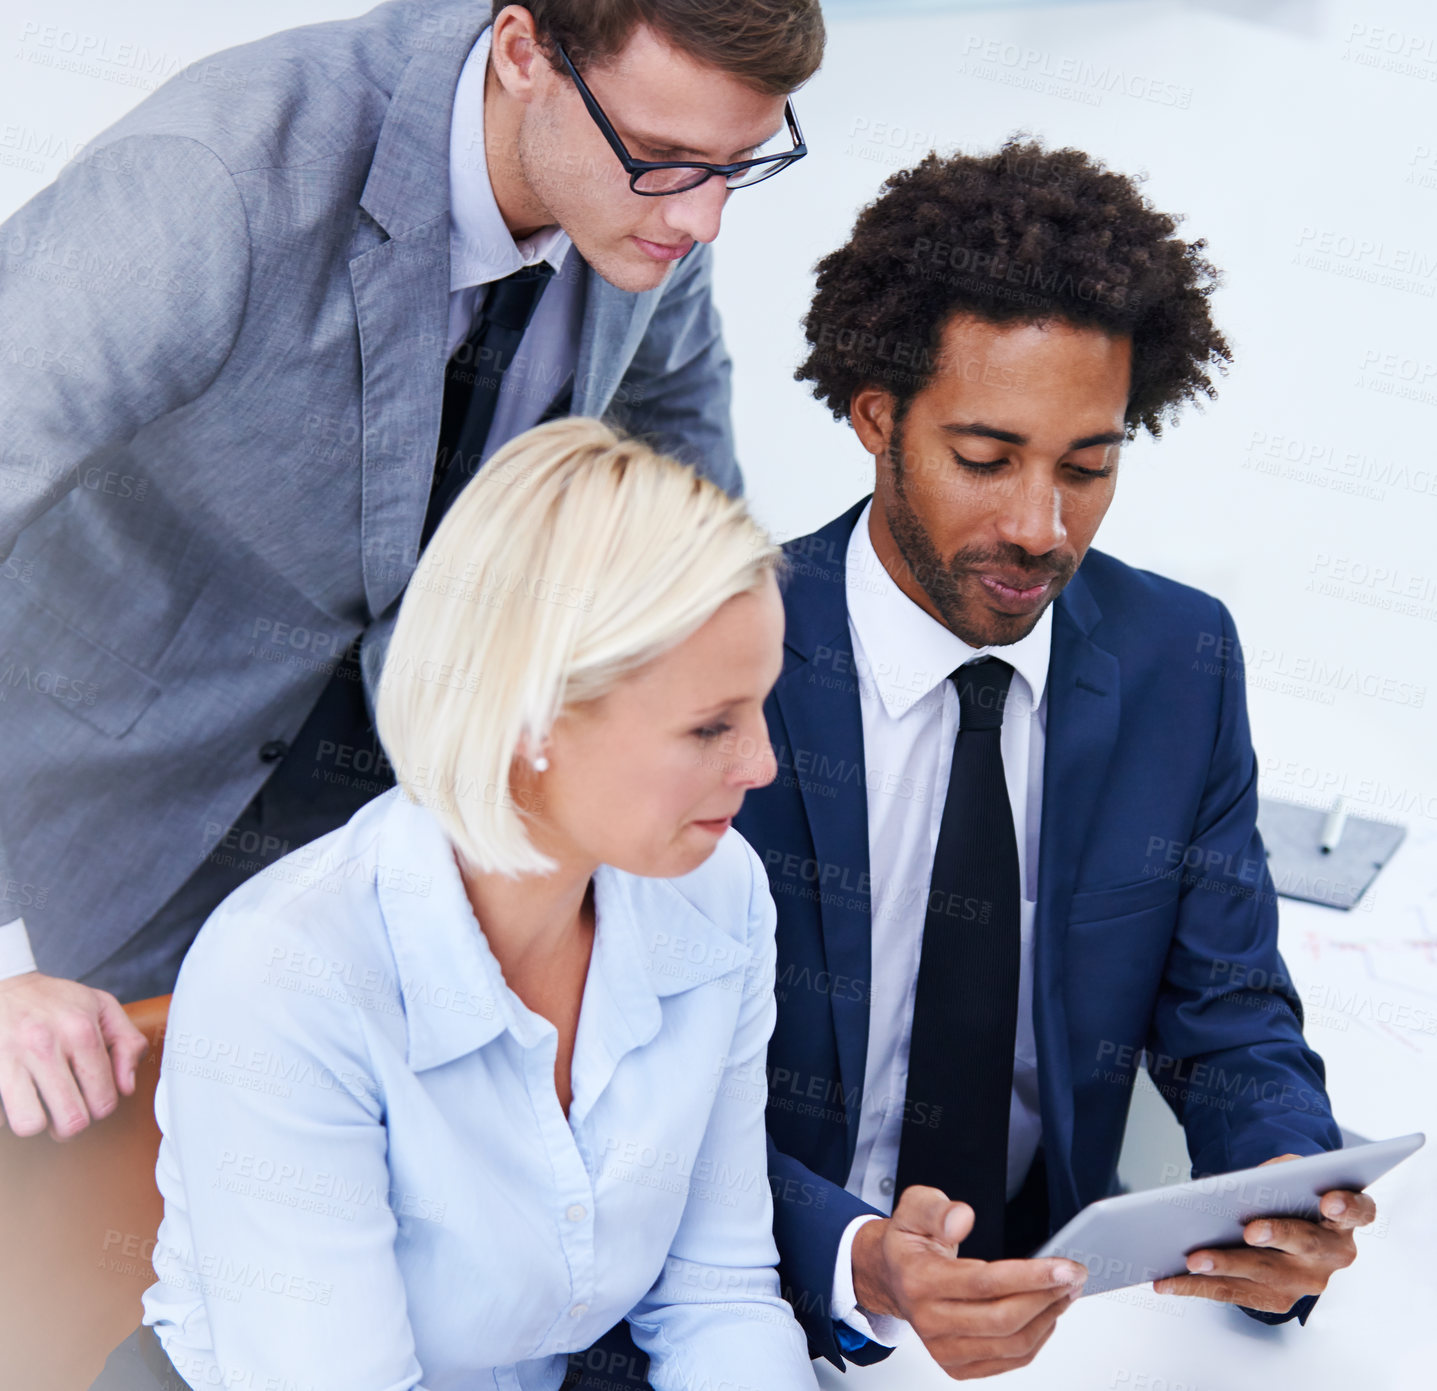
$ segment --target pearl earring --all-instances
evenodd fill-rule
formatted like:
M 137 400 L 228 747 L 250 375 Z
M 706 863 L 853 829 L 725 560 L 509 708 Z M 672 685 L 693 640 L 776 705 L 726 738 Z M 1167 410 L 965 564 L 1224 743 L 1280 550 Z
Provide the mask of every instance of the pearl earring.
M 546 756 L 541 755 L 533 760 L 532 765 L 535 771 L 541 773 L 548 770 L 549 766 L 549 761 Z

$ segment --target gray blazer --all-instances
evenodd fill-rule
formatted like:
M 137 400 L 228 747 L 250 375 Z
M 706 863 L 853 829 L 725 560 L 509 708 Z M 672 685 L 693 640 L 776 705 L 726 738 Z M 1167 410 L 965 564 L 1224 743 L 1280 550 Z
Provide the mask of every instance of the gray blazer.
M 448 166 L 451 111 L 458 72 L 489 15 L 473 0 L 394 1 L 353 20 L 300 28 L 222 53 L 176 77 L 101 136 L 49 186 L 0 227 L 0 879 L 0 922 L 24 916 L 41 971 L 76 978 L 124 944 L 186 880 L 251 800 L 270 770 L 258 750 L 297 733 L 343 650 L 362 633 L 365 682 L 372 693 L 389 625 L 416 561 L 439 431 L 449 294 Z M 711 296 L 709 248 L 699 245 L 654 292 L 622 293 L 579 264 L 585 300 L 571 410 L 619 418 L 739 493 L 729 418 L 729 366 Z

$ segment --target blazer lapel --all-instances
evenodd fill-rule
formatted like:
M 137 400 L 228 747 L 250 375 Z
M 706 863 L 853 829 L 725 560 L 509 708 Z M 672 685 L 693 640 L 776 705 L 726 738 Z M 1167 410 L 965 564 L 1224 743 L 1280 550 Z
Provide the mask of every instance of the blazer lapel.
M 575 373 L 571 413 L 600 419 L 606 412 L 645 331 L 663 287 L 636 294 L 616 289 L 585 264 L 584 308 Z M 569 253 L 578 258 L 577 248 Z
M 823 529 L 785 546 L 792 568 L 785 591 L 787 625 L 785 639 L 791 660 L 773 693 L 791 745 L 787 752 L 801 794 L 814 848 L 825 966 L 830 975 L 862 983 L 861 991 L 832 989 L 828 992 L 847 1116 L 847 1164 L 851 1165 L 856 1143 L 868 1045 L 871 923 L 866 786 L 861 708 L 846 608 L 845 564 L 848 540 L 867 498 Z
M 359 204 L 388 238 L 350 261 L 362 366 L 362 559 L 367 603 L 373 617 L 382 614 L 404 589 L 416 563 L 439 433 L 449 296 L 449 145 L 455 87 L 469 50 L 490 19 L 478 6 L 443 49 L 421 49 L 408 63 L 392 97 Z
M 1067 1213 L 1077 1210 L 1078 1196 L 1072 1185 L 1073 1093 L 1063 988 L 1068 912 L 1085 844 L 1092 829 L 1092 818 L 1117 737 L 1120 713 L 1120 671 L 1117 659 L 1089 637 L 1102 615 L 1079 570 L 1055 604 L 1048 700 L 1039 860 L 1038 900 L 1035 922 L 1034 1018 L 1042 1093 L 1045 1150 L 1064 1162 L 1049 1163 L 1050 1184 L 1064 1184 Z

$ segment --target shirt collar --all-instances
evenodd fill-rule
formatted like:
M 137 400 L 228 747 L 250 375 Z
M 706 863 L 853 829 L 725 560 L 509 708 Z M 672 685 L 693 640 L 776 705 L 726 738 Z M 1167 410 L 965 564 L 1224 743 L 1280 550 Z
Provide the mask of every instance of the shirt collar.
M 860 682 L 872 683 L 890 717 L 896 720 L 948 678 L 953 670 L 980 654 L 991 654 L 1010 664 L 1026 684 L 1032 709 L 1042 701 L 1050 661 L 1053 605 L 1049 603 L 1031 632 L 1019 641 L 1005 646 L 972 648 L 904 593 L 877 557 L 869 531 L 871 498 L 851 532 L 846 558 L 845 589 L 849 617 L 869 669 L 857 672 Z
M 501 969 L 475 919 L 451 845 L 435 815 L 395 789 L 390 792 L 375 852 L 376 892 L 398 971 L 408 1034 L 408 1062 L 417 1071 L 441 1065 L 486 1045 L 507 1029 L 524 1048 L 535 1045 L 547 1031 L 535 1017 L 516 1008 Z M 710 918 L 686 892 L 686 880 L 647 879 L 601 864 L 595 874 L 596 937 L 584 1005 L 602 1011 L 608 1045 L 617 1052 L 652 1040 L 662 1023 L 660 1000 L 741 968 L 753 953 Z
M 506 226 L 494 198 L 488 174 L 484 140 L 484 88 L 493 30 L 487 26 L 475 43 L 461 71 L 455 93 L 450 150 L 450 292 L 496 281 L 525 266 L 544 261 L 560 272 L 572 242 L 559 225 L 542 228 L 529 237 L 516 242 Z

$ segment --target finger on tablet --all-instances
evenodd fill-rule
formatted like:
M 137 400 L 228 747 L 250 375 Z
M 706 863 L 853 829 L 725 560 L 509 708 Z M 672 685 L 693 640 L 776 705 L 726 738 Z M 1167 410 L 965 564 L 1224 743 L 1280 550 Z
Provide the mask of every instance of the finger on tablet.
M 1246 1247 L 1194 1251 L 1186 1258 L 1188 1274 L 1259 1281 L 1268 1274 L 1274 1262 L 1283 1259 L 1286 1253 L 1265 1251 Z
M 1063 1258 L 1019 1259 L 965 1263 L 961 1258 L 954 1265 L 955 1274 L 961 1274 L 963 1293 L 954 1297 L 972 1300 L 989 1300 L 1038 1291 L 1051 1291 L 1060 1294 L 1072 1288 L 1081 1289 L 1088 1276 L 1087 1268 L 1078 1263 Z
M 970 1336 L 989 1337 L 1013 1337 L 1026 1329 L 1033 1330 L 1044 1320 L 1054 1320 L 1070 1305 L 1073 1295 L 1070 1289 L 1058 1289 L 1016 1294 L 993 1300 L 966 1300 L 938 1306 L 955 1318 Z
M 1248 1223 L 1244 1229 L 1243 1236 L 1248 1245 L 1302 1256 L 1311 1256 L 1320 1253 L 1331 1238 L 1330 1231 L 1327 1227 L 1300 1219 L 1263 1218 Z
M 1322 1195 L 1320 1210 L 1325 1223 L 1340 1229 L 1349 1229 L 1370 1224 L 1376 1217 L 1376 1205 L 1374 1200 L 1365 1193 L 1334 1190 Z
M 1190 1275 L 1173 1277 L 1154 1282 L 1153 1287 L 1156 1293 L 1201 1298 L 1242 1305 L 1262 1309 L 1262 1287 L 1253 1281 L 1233 1277 L 1212 1275 Z

